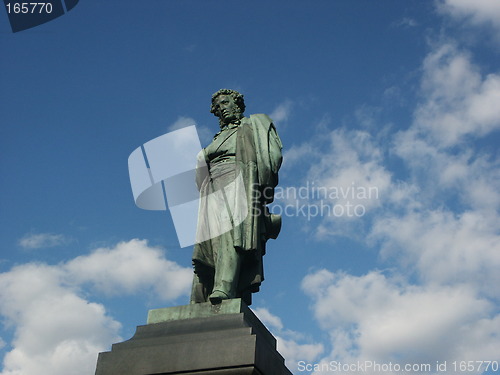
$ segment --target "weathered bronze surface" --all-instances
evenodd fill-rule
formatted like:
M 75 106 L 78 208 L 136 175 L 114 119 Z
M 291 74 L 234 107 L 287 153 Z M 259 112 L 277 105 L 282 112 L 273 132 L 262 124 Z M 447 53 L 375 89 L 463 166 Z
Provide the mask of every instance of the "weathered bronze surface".
M 197 174 L 197 182 L 200 193 L 200 209 L 198 218 L 197 239 L 193 254 L 194 277 L 191 298 L 191 303 L 211 302 L 217 304 L 226 299 L 241 298 L 247 305 L 251 304 L 252 293 L 257 292 L 264 278 L 262 261 L 268 238 L 277 238 L 281 225 L 281 217 L 269 213 L 267 205 L 273 201 L 275 188 L 278 182 L 278 173 L 282 160 L 282 144 L 272 120 L 266 114 L 257 114 L 246 117 L 242 116 L 245 109 L 243 95 L 234 90 L 222 89 L 212 95 L 211 113 L 219 118 L 220 131 L 215 135 L 212 143 L 200 152 Z

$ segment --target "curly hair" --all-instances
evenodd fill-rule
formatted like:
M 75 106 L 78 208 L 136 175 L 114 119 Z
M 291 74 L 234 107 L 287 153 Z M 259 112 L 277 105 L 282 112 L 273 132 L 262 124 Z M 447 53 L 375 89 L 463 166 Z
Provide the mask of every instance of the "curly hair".
M 235 90 L 227 89 L 220 89 L 212 95 L 211 105 L 210 110 L 210 112 L 217 116 L 215 112 L 216 110 L 214 104 L 216 98 L 221 95 L 228 95 L 232 97 L 235 103 L 239 108 L 242 114 L 245 110 L 244 96 L 242 94 Z

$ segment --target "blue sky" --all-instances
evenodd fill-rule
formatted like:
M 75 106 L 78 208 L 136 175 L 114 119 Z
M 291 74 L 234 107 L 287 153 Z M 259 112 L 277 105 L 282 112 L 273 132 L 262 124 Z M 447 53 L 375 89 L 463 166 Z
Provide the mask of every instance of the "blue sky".
M 413 364 L 448 363 L 448 374 L 453 361 L 500 361 L 500 181 L 498 145 L 500 141 L 500 3 L 492 0 L 385 1 L 186 1 L 81 1 L 71 12 L 42 26 L 12 34 L 5 11 L 0 12 L 0 221 L 0 370 L 2 375 L 93 374 L 98 352 L 132 336 L 136 326 L 145 323 L 148 309 L 189 303 L 191 248 L 180 248 L 169 213 L 142 210 L 134 206 L 126 160 L 136 147 L 175 128 L 196 124 L 204 146 L 219 127 L 209 109 L 210 95 L 221 87 L 233 88 L 245 94 L 247 113 L 267 113 L 274 119 L 284 145 L 284 162 L 279 179 L 283 194 L 276 201 L 274 210 L 287 210 L 279 238 L 269 244 L 265 260 L 266 280 L 252 307 L 278 339 L 279 349 L 294 374 L 331 373 L 330 361 Z M 290 192 L 315 185 L 329 192 L 350 191 L 356 195 L 294 198 Z M 339 209 L 357 205 L 358 215 L 319 214 L 306 216 L 322 205 Z M 371 189 L 378 193 L 367 197 L 359 192 Z

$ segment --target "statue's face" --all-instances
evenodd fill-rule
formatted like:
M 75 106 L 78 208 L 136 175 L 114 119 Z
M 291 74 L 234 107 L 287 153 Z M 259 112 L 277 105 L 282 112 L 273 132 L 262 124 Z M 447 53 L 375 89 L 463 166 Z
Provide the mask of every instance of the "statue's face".
M 230 95 L 220 95 L 214 100 L 215 112 L 216 116 L 220 118 L 223 123 L 228 124 L 232 122 L 241 118 L 241 112 L 238 106 Z

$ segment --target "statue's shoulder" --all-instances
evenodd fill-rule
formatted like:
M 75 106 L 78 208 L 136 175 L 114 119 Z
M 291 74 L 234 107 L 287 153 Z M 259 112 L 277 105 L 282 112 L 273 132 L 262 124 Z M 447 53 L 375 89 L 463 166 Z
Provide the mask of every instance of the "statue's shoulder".
M 270 130 L 274 130 L 275 132 L 275 127 L 272 120 L 268 115 L 264 114 L 253 114 L 248 117 L 248 122 L 256 131 L 260 132 L 264 131 L 265 132 L 269 132 Z
M 249 116 L 252 123 L 259 123 L 262 125 L 266 125 L 268 126 L 273 123 L 272 119 L 267 115 L 265 114 L 253 114 Z

